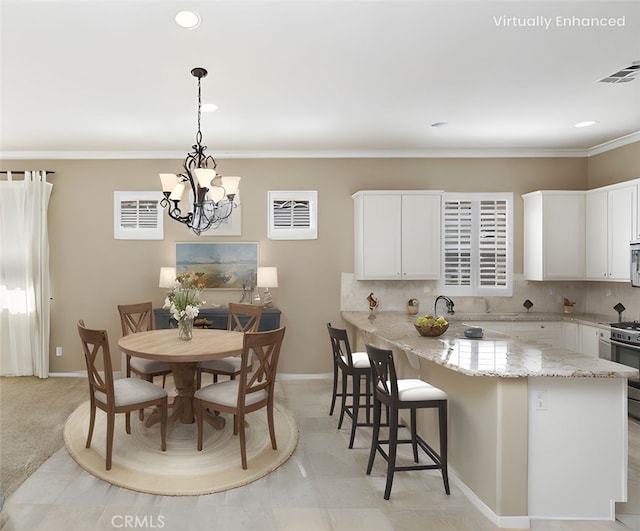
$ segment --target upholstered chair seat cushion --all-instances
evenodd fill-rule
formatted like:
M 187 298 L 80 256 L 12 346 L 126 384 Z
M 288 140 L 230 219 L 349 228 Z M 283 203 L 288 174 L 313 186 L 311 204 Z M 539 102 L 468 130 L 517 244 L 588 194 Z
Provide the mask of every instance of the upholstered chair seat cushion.
M 170 370 L 169 366 L 170 365 L 166 362 L 155 360 L 149 360 L 135 357 L 131 357 L 130 364 L 131 367 L 143 373 L 147 374 L 151 374 Z
M 215 383 L 201 388 L 195 394 L 195 398 L 201 399 L 208 402 L 230 407 L 235 407 L 238 402 L 238 397 L 240 382 L 237 380 L 229 380 L 219 383 Z M 248 406 L 267 398 L 267 391 L 264 389 L 253 393 L 247 394 L 245 404 Z
M 139 378 L 122 378 L 114 381 L 115 406 L 118 407 L 144 402 L 161 398 L 167 395 L 167 390 Z M 106 394 L 96 390 L 95 399 L 104 404 L 108 403 L 107 402 Z
M 370 367 L 370 363 L 368 355 L 366 352 L 353 352 L 352 355 L 353 368 L 365 368 Z M 342 359 L 345 365 L 349 365 L 346 357 L 342 355 Z
M 398 389 L 398 396 L 399 400 L 405 402 L 431 400 L 445 400 L 448 398 L 446 392 L 419 379 L 402 379 L 397 381 Z M 391 389 L 391 383 L 387 381 L 388 388 Z
M 237 356 L 232 356 L 214 360 L 200 362 L 199 367 L 202 369 L 206 369 L 218 371 L 225 373 L 235 373 L 240 371 L 241 365 L 241 357 Z

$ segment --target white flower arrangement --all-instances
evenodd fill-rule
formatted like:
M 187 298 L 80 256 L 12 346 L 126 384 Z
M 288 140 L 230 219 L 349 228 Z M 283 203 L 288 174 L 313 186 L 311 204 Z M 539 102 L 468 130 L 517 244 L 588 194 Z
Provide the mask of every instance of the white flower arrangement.
M 199 313 L 199 308 L 205 303 L 200 297 L 203 287 L 200 281 L 201 274 L 193 273 L 182 273 L 176 277 L 176 284 L 166 298 L 163 307 L 165 309 L 169 309 L 174 319 L 179 322 L 184 318 L 194 319 Z

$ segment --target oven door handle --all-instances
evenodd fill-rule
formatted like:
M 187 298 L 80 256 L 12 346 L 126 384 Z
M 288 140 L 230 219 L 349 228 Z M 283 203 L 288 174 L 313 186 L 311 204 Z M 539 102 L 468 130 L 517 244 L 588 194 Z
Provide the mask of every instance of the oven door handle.
M 640 345 L 636 345 L 624 342 L 619 341 L 614 339 L 610 339 L 610 342 L 612 346 L 616 346 L 640 352 Z

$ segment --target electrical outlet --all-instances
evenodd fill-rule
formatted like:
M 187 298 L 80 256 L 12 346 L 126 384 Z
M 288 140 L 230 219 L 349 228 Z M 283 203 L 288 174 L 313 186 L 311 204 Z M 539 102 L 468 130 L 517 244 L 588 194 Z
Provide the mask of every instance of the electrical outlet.
M 56 357 L 62 357 L 62 355 L 63 351 L 61 346 L 57 346 L 55 352 Z
M 538 410 L 547 410 L 547 395 L 546 390 L 540 390 L 535 393 L 535 409 Z

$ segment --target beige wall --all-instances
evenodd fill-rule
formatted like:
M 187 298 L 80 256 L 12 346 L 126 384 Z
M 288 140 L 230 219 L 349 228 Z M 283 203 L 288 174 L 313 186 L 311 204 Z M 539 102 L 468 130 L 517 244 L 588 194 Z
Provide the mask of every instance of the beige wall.
M 260 264 L 278 266 L 280 287 L 272 291 L 275 305 L 283 311 L 283 324 L 287 326 L 280 367 L 282 373 L 325 373 L 330 371 L 329 344 L 326 335 L 325 322 L 340 322 L 340 273 L 353 271 L 353 231 L 351 194 L 362 189 L 443 189 L 447 191 L 513 191 L 515 199 L 515 272 L 522 272 L 522 206 L 520 194 L 539 189 L 585 189 L 587 184 L 588 158 L 513 158 L 509 159 L 261 159 L 219 160 L 219 170 L 226 175 L 242 175 L 242 237 L 213 238 L 203 237 L 206 241 L 258 241 L 260 245 Z M 53 292 L 51 331 L 51 372 L 70 372 L 84 370 L 76 329 L 76 321 L 82 317 L 89 326 L 107 328 L 117 364 L 117 339 L 121 336 L 116 304 L 150 300 L 160 307 L 166 294 L 158 286 L 159 267 L 174 264 L 175 242 L 194 241 L 198 238 L 180 224 L 165 217 L 165 239 L 161 241 L 126 241 L 113 239 L 113 192 L 117 190 L 156 190 L 160 187 L 158 172 L 179 171 L 181 161 L 157 160 L 53 160 L 49 161 L 3 161 L 4 169 L 47 169 L 57 172 L 51 179 L 54 185 L 50 206 L 51 271 Z M 266 238 L 268 190 L 319 190 L 319 238 L 311 241 L 271 241 Z M 220 303 L 239 300 L 239 292 L 206 292 L 206 301 Z M 54 357 L 55 346 L 63 346 L 63 358 Z
M 615 183 L 640 178 L 640 142 L 636 142 L 617 149 L 589 157 L 587 169 L 588 171 L 587 188 L 590 189 Z

